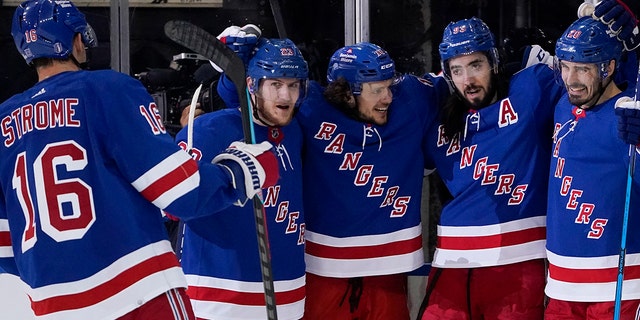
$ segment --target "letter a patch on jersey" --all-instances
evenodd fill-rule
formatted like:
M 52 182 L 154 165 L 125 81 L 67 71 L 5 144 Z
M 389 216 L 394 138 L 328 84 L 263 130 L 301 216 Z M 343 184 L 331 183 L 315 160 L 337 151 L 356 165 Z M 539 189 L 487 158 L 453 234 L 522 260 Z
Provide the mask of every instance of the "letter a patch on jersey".
M 518 119 L 518 115 L 515 111 L 508 97 L 507 99 L 502 100 L 500 104 L 500 111 L 499 115 L 498 124 L 500 128 L 505 127 L 512 124 L 517 123 Z

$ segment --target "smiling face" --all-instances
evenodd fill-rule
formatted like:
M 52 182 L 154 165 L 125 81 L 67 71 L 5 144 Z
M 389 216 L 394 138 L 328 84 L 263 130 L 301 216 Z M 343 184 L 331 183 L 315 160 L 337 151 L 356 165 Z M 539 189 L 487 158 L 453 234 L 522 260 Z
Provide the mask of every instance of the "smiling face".
M 488 105 L 496 100 L 495 91 L 492 81 L 493 69 L 486 55 L 482 52 L 474 52 L 467 55 L 462 55 L 452 58 L 448 61 L 449 75 L 456 88 L 461 95 L 472 108 L 479 109 Z
M 257 92 L 253 93 L 256 98 L 256 109 L 259 119 L 269 126 L 284 126 L 290 123 L 294 115 L 295 107 L 301 92 L 301 80 L 294 78 L 270 78 L 268 79 L 261 79 Z
M 363 83 L 361 93 L 356 96 L 359 118 L 366 122 L 378 125 L 383 125 L 387 123 L 388 119 L 388 112 L 389 106 L 393 98 L 391 87 L 393 83 L 393 79 L 388 80 Z
M 597 64 L 589 63 L 580 63 L 565 61 L 560 61 L 559 63 L 563 82 L 567 91 L 570 104 L 586 109 L 596 104 L 601 95 L 602 85 L 603 82 Z

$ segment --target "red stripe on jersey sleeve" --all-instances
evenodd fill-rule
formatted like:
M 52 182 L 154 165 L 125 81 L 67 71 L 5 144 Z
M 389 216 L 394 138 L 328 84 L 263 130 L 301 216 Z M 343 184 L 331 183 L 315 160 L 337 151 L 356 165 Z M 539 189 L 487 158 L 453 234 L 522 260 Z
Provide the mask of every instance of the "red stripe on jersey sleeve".
M 179 184 L 196 173 L 198 169 L 197 161 L 190 159 L 189 160 L 157 180 L 151 184 L 141 192 L 144 197 L 151 202 L 154 201 L 167 191 Z

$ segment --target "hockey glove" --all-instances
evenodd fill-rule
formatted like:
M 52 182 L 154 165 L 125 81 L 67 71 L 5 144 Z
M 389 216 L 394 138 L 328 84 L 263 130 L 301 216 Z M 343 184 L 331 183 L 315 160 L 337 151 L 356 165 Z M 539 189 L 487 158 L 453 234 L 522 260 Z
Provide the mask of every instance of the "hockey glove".
M 529 67 L 529 66 L 541 63 L 545 64 L 552 68 L 554 67 L 554 56 L 550 53 L 545 50 L 539 45 L 531 45 L 524 48 L 522 68 L 521 69 Z
M 257 42 L 261 35 L 261 30 L 256 26 L 252 24 L 247 24 L 241 28 L 237 26 L 231 26 L 225 29 L 217 38 L 231 49 L 238 54 L 238 55 L 246 65 L 249 61 Z
M 279 177 L 279 173 L 278 164 L 275 156 L 271 150 L 272 145 L 266 141 L 259 144 L 248 144 L 241 142 L 233 142 L 228 148 L 213 159 L 212 163 L 220 165 L 227 169 L 232 179 L 233 185 L 240 197 L 237 205 L 242 206 L 255 195 L 260 192 L 261 188 L 272 186 L 276 183 Z
M 222 33 L 217 36 L 218 39 L 225 44 L 241 58 L 245 65 L 247 65 L 252 56 L 258 40 L 261 35 L 261 30 L 256 26 L 252 24 L 248 24 L 242 27 L 234 26 L 227 27 Z M 214 69 L 221 73 L 224 71 L 211 60 L 210 63 Z
M 630 97 L 622 97 L 616 101 L 615 108 L 615 112 L 618 118 L 618 133 L 620 138 L 627 143 L 633 145 L 638 145 L 640 142 L 640 101 L 635 101 Z
M 609 27 L 609 28 L 624 45 L 625 50 L 630 51 L 636 49 L 640 44 L 640 33 L 637 26 L 638 22 L 634 14 L 625 3 L 620 0 L 602 0 L 595 8 L 593 15 L 594 19 L 598 19 Z

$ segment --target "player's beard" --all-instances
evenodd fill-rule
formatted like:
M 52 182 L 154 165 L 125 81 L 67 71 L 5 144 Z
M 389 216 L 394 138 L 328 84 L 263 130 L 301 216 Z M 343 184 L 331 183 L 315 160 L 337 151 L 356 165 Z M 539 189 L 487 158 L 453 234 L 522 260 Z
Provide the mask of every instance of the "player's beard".
M 572 84 L 568 85 L 566 89 L 569 101 L 573 105 L 579 107 L 583 109 L 587 109 L 595 105 L 604 92 L 605 88 L 601 80 L 592 86 L 593 89 L 590 94 L 586 96 L 580 95 L 571 94 L 571 88 L 575 88 L 588 90 L 588 86 L 581 84 Z
M 481 109 L 491 104 L 496 96 L 497 90 L 497 80 L 496 75 L 492 72 L 489 83 L 485 91 L 486 94 L 481 98 L 468 99 L 464 93 L 459 91 L 459 89 L 456 89 L 467 107 L 475 110 Z M 482 87 L 475 86 L 471 87 L 464 88 L 465 91 L 469 89 L 478 89 L 476 88 L 485 89 Z
M 377 103 L 370 112 L 372 113 L 372 115 L 368 115 L 358 110 L 358 117 L 361 121 L 381 126 L 385 125 L 388 121 L 390 102 L 389 104 L 385 103 Z M 387 110 L 385 111 L 378 111 L 380 110 Z
M 254 107 L 254 114 L 255 118 L 264 124 L 268 126 L 274 126 L 279 127 L 288 125 L 291 121 L 295 113 L 295 105 L 275 105 L 269 108 L 265 108 L 263 99 L 258 99 L 256 107 Z

